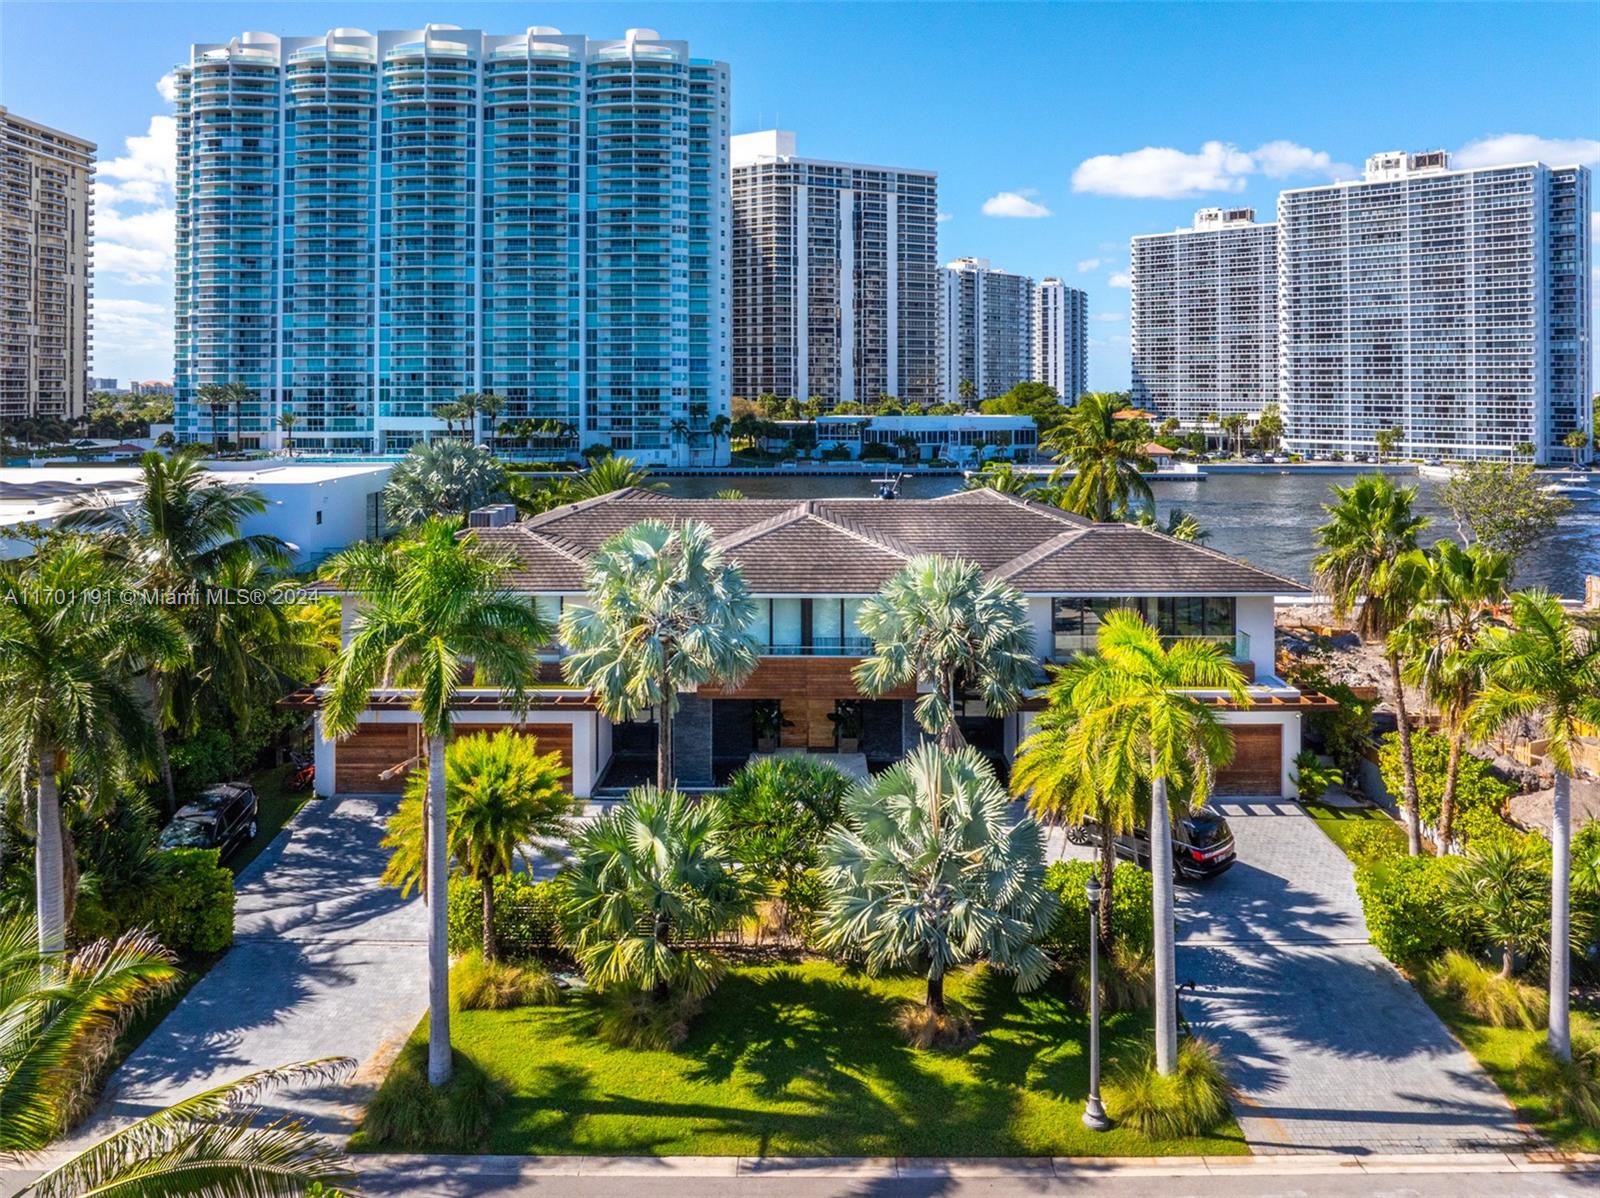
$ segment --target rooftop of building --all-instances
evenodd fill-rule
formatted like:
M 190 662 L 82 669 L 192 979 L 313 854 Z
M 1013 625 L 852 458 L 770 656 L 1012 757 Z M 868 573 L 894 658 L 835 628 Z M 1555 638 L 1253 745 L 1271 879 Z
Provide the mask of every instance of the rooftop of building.
M 797 149 L 797 135 L 792 131 L 772 129 L 732 135 L 729 140 L 730 162 L 734 168 L 765 163 L 797 162 L 821 166 L 922 175 L 936 178 L 937 172 L 931 169 L 813 158 L 800 155 Z
M 1532 159 L 1519 162 L 1491 163 L 1469 166 L 1452 166 L 1449 151 L 1439 150 L 1416 152 L 1392 150 L 1378 153 L 1367 158 L 1362 176 L 1302 187 L 1283 189 L 1284 194 L 1387 183 L 1411 179 L 1470 174 L 1481 172 L 1522 169 L 1531 167 L 1555 170 L 1575 170 L 1584 169 L 1580 163 L 1554 164 Z

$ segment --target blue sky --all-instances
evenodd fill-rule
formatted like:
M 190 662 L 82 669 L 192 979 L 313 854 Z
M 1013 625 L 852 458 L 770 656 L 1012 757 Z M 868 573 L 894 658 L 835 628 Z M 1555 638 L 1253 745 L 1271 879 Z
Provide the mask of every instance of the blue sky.
M 100 143 L 94 374 L 121 378 L 170 378 L 171 122 L 159 82 L 195 41 L 223 41 L 244 30 L 310 35 L 338 26 L 408 29 L 433 20 L 509 33 L 535 23 L 606 38 L 638 25 L 690 41 L 695 53 L 732 64 L 735 133 L 777 126 L 797 131 L 802 155 L 933 168 L 940 173 L 941 257 L 979 255 L 1015 272 L 1058 275 L 1088 291 L 1091 317 L 1090 385 L 1103 390 L 1127 385 L 1127 238 L 1186 225 L 1197 207 L 1244 202 L 1269 219 L 1278 189 L 1340 177 L 1378 150 L 1446 147 L 1470 162 L 1539 158 L 1600 164 L 1600 3 L 1443 4 L 563 3 L 74 3 L 69 0 L 6 0 L 0 7 L 0 104 Z

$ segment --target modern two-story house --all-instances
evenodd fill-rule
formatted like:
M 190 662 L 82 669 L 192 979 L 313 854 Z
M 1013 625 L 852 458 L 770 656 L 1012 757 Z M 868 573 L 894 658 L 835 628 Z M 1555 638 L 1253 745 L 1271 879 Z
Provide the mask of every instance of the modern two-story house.
M 642 520 L 701 521 L 711 527 L 727 557 L 738 563 L 759 610 L 749 631 L 761 647 L 759 667 L 738 687 L 708 686 L 683 696 L 674 723 L 676 772 L 681 786 L 714 786 L 755 753 L 778 748 L 858 752 L 875 768 L 898 759 L 923 736 L 913 717 L 915 686 L 870 699 L 858 693 L 850 670 L 871 648 L 856 624 L 860 605 L 918 553 L 972 559 L 1025 597 L 1045 685 L 1048 665 L 1094 647 L 1097 627 L 1108 609 L 1134 606 L 1166 636 L 1208 638 L 1225 645 L 1251 685 L 1248 709 L 1218 703 L 1235 736 L 1236 758 L 1217 778 L 1218 794 L 1291 795 L 1303 712 L 1331 702 L 1274 676 L 1274 598 L 1305 593 L 1302 585 L 1201 546 L 1135 527 L 1094 521 L 991 490 L 967 491 L 935 499 L 702 500 L 628 489 L 515 523 L 504 508 L 475 514 L 479 539 L 517 562 L 511 581 L 554 621 L 566 605 L 585 603 L 585 561 L 608 537 Z M 549 683 L 531 694 L 526 711 L 511 711 L 496 690 L 467 691 L 456 715 L 457 730 L 515 727 L 562 754 L 571 769 L 569 785 L 581 797 L 648 778 L 657 733 L 653 715 L 618 723 L 600 714 L 587 692 L 561 683 L 558 647 L 552 647 L 541 671 Z M 402 694 L 377 692 L 356 733 L 338 742 L 323 738 L 317 714 L 318 789 L 333 793 L 395 792 L 418 751 L 417 725 Z M 1040 692 L 1015 713 L 990 713 L 976 697 L 964 703 L 960 723 L 967 740 L 1000 760 L 1009 760 L 1044 699 Z M 345 625 L 349 629 L 360 599 L 346 596 Z

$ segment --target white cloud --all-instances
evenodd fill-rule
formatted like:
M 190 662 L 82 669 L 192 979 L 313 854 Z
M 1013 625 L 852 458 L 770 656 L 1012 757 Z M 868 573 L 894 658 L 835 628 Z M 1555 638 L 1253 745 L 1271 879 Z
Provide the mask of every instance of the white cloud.
M 939 212 L 936 217 L 936 221 L 941 224 L 949 221 L 953 218 L 953 214 L 948 212 Z
M 163 99 L 169 103 L 175 102 L 176 96 L 176 79 L 175 72 L 168 72 L 159 79 L 156 84 L 156 89 Z
M 1549 139 L 1530 134 L 1500 134 L 1473 140 L 1451 154 L 1451 166 L 1473 168 L 1539 160 L 1554 166 L 1576 165 L 1600 166 L 1600 140 L 1580 138 L 1572 139 Z
M 1090 259 L 1081 260 L 1076 264 L 1076 268 L 1079 273 L 1086 273 L 1094 271 L 1100 268 L 1104 260 L 1100 258 L 1088 258 Z
M 1245 189 L 1249 176 L 1260 175 L 1277 180 L 1299 175 L 1341 178 L 1353 173 L 1347 165 L 1333 161 L 1329 154 L 1278 139 L 1249 152 L 1220 141 L 1206 142 L 1196 154 L 1167 147 L 1148 147 L 1120 154 L 1094 156 L 1080 163 L 1071 177 L 1074 191 L 1131 198 L 1188 198 L 1210 192 L 1238 192 Z
M 1039 193 L 1033 189 L 1023 189 L 1019 191 L 1003 191 L 985 201 L 981 208 L 985 216 L 1005 218 L 1041 218 L 1053 215 L 1050 209 L 1031 198 Z
M 97 299 L 95 306 L 95 329 L 97 338 L 114 341 L 120 344 L 136 346 L 153 341 L 163 342 L 163 348 L 170 345 L 173 334 L 171 313 L 166 305 L 144 300 L 125 298 Z
M 1107 287 L 1126 289 L 1131 287 L 1130 275 L 1126 272 L 1117 272 L 1110 275 L 1107 280 Z
M 173 185 L 175 176 L 176 128 L 173 116 L 152 116 L 146 133 L 125 138 L 125 154 L 100 164 L 95 186 L 96 222 L 96 277 L 117 279 L 130 284 L 157 284 L 169 281 L 172 267 L 175 218 L 173 203 Z
M 1125 313 L 1113 311 L 1107 311 L 1094 314 L 1091 319 L 1098 322 L 1118 322 L 1123 320 L 1127 317 Z

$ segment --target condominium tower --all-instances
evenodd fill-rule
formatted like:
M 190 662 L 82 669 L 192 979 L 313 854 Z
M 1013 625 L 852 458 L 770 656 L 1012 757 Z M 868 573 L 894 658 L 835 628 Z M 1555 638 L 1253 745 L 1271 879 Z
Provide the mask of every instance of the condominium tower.
M 1584 167 L 1551 167 L 1538 162 L 1460 170 L 1450 168 L 1447 154 L 1387 152 L 1368 158 L 1363 179 L 1284 192 L 1279 199 L 1279 386 L 1289 446 L 1302 451 L 1373 451 L 1380 430 L 1400 430 L 1400 452 L 1420 456 L 1510 459 L 1531 446 L 1538 462 L 1563 458 L 1562 437 L 1590 427 L 1590 174 Z
M 992 267 L 988 259 L 967 257 L 950 262 L 943 271 L 941 370 L 945 402 L 964 402 L 963 383 L 971 383 L 971 397 L 979 402 L 1004 394 L 1018 383 L 1031 380 L 1033 373 L 1033 279 Z
M 1132 238 L 1130 255 L 1132 399 L 1135 406 L 1190 427 L 1211 418 L 1239 414 L 1254 417 L 1277 398 L 1277 227 L 1256 222 L 1253 208 L 1201 209 L 1190 228 Z
M 0 420 L 47 416 L 70 420 L 85 411 L 90 331 L 90 270 L 92 231 L 92 187 L 96 144 L 19 116 L 0 106 Z
M 1048 277 L 1039 282 L 1034 291 L 1032 380 L 1048 384 L 1066 402 L 1072 402 L 1087 390 L 1087 295 L 1082 290 L 1066 287 L 1058 278 Z
M 729 69 L 645 28 L 605 41 L 543 27 L 502 35 L 436 24 L 409 31 L 342 29 L 304 38 L 249 32 L 225 44 L 196 45 L 177 73 L 176 418 L 180 440 L 210 439 L 210 408 L 199 399 L 206 383 L 244 382 L 257 398 L 240 413 L 245 444 L 276 444 L 281 415 L 293 413 L 296 446 L 338 452 L 399 450 L 445 427 L 434 409 L 464 393 L 491 392 L 504 399 L 498 422 L 553 421 L 569 430 L 569 447 L 603 444 L 650 462 L 710 461 L 718 448 L 709 423 L 727 410 L 729 391 Z
M 934 171 L 799 158 L 793 132 L 771 130 L 732 137 L 733 259 L 733 393 L 743 396 L 819 397 L 828 408 L 841 401 L 871 404 L 884 394 L 923 404 L 937 399 L 938 348 L 937 177 Z

